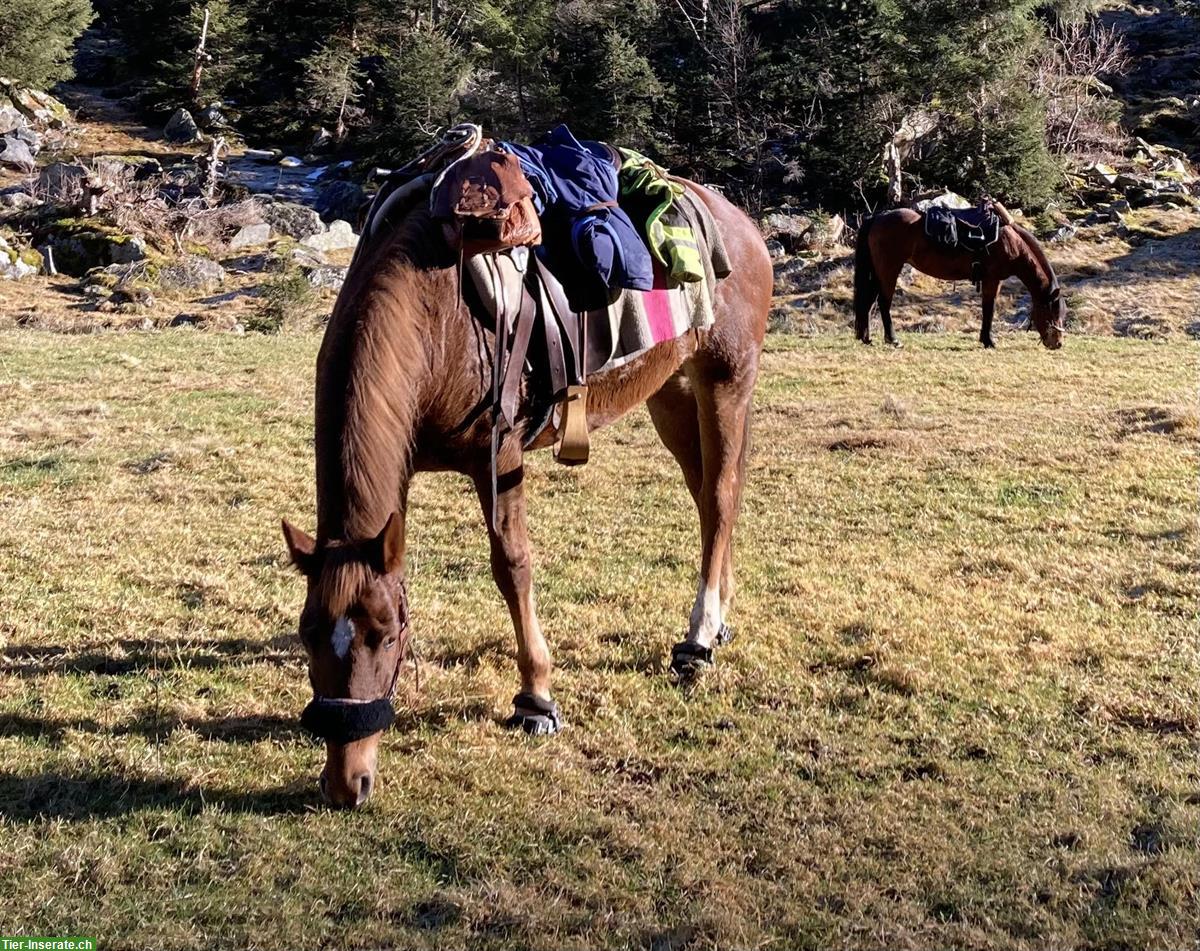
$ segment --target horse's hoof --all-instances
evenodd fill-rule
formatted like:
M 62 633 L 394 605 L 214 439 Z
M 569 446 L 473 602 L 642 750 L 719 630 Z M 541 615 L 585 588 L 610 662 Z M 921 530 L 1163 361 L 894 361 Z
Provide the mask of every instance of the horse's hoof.
M 987 338 L 980 341 L 984 349 L 995 349 L 995 343 L 991 338 Z
M 714 646 L 724 646 L 732 642 L 735 637 L 735 630 L 729 625 L 722 623 L 714 640 Z
M 872 340 L 868 337 L 859 337 L 858 339 L 860 343 L 868 346 L 872 345 Z
M 888 345 L 893 348 L 898 349 L 902 348 L 903 344 L 897 339 L 893 338 L 886 341 Z
M 684 641 L 673 646 L 671 655 L 670 672 L 681 682 L 692 679 L 705 670 L 714 666 L 713 648 L 704 646 L 690 641 Z
M 514 730 L 519 729 L 531 736 L 549 736 L 559 733 L 563 726 L 557 705 L 552 701 L 546 700 L 529 693 L 520 693 L 513 698 L 514 712 L 504 723 L 505 728 Z

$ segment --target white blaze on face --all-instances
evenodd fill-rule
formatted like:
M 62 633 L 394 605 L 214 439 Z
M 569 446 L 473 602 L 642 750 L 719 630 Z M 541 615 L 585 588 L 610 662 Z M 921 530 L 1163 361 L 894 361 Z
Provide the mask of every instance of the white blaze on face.
M 339 658 L 344 658 L 349 650 L 354 638 L 354 627 L 352 622 L 344 616 L 340 616 L 336 621 L 330 638 L 335 655 Z

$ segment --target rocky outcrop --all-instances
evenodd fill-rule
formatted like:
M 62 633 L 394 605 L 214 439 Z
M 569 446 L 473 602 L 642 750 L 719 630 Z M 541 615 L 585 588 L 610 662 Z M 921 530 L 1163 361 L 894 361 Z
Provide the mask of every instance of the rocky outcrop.
M 97 267 L 142 261 L 148 256 L 145 242 L 141 237 L 125 233 L 100 221 L 91 219 L 61 219 L 42 226 L 35 232 L 35 244 L 43 253 L 51 255 L 57 271 L 74 276 L 80 276 Z

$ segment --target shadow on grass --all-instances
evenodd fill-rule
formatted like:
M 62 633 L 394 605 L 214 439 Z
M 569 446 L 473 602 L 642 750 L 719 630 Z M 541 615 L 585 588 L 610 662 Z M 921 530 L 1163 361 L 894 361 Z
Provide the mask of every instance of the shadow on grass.
M 107 726 L 91 718 L 54 719 L 18 714 L 0 714 L 0 736 L 44 739 L 56 744 L 61 743 L 69 731 L 118 736 L 138 735 L 150 739 L 165 739 L 178 730 L 189 729 L 208 741 L 249 744 L 263 740 L 290 741 L 311 739 L 300 727 L 297 719 L 274 716 L 256 716 L 212 718 L 190 718 L 147 712 L 134 720 Z
M 261 664 L 285 666 L 302 661 L 302 654 L 298 639 L 290 632 L 263 641 L 241 638 L 203 642 L 186 639 L 125 638 L 74 649 L 57 646 L 12 645 L 0 650 L 0 673 L 24 677 L 35 677 L 53 673 L 87 673 L 107 675 L 121 675 L 151 670 L 194 669 L 200 670 Z
M 293 814 L 307 811 L 318 805 L 316 786 L 311 780 L 273 789 L 250 791 L 205 788 L 174 780 L 156 780 L 101 773 L 71 774 L 52 772 L 28 775 L 0 771 L 0 817 L 14 821 L 34 821 L 46 819 L 81 820 L 116 817 L 144 810 L 169 809 L 195 814 L 207 809 L 236 813 L 263 814 Z

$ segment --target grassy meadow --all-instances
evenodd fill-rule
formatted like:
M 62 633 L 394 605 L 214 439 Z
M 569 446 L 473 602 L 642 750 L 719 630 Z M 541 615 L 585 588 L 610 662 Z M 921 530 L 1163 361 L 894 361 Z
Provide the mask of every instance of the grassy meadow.
M 771 337 L 757 400 L 754 449 L 739 534 L 738 637 L 699 684 L 681 691 L 664 674 L 670 645 L 684 633 L 698 559 L 697 520 L 681 479 L 642 410 L 596 438 L 590 465 L 568 471 L 537 455 L 529 477 L 539 605 L 557 664 L 556 693 L 569 729 L 549 741 L 511 735 L 499 728 L 517 684 L 508 616 L 491 581 L 479 508 L 465 479 L 427 475 L 413 489 L 410 575 L 421 679 L 408 678 L 397 727 L 382 742 L 379 789 L 366 811 L 345 815 L 320 808 L 315 781 L 324 753 L 294 722 L 309 695 L 295 626 L 304 588 L 284 560 L 278 517 L 312 528 L 310 389 L 318 336 L 238 337 L 187 332 L 65 336 L 23 331 L 0 338 L 0 934 L 88 934 L 107 948 L 1025 948 L 1194 948 L 1200 940 L 1200 695 L 1197 344 L 1074 336 L 1050 354 L 1030 334 L 1000 333 L 998 351 L 982 352 L 970 334 L 908 335 L 903 351 L 858 348 L 845 337 Z

